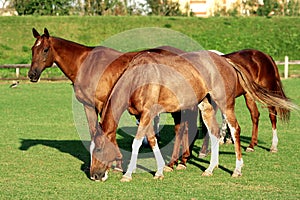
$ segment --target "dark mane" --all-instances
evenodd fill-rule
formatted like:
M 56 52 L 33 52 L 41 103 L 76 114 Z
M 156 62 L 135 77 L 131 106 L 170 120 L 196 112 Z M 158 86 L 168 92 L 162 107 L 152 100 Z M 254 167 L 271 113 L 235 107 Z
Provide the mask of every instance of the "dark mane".
M 65 39 L 58 37 L 56 37 L 50 36 L 54 39 L 60 44 L 67 45 L 68 47 L 68 48 L 72 49 L 72 47 L 80 47 L 84 48 L 93 49 L 97 47 L 95 46 L 88 46 L 75 42 Z

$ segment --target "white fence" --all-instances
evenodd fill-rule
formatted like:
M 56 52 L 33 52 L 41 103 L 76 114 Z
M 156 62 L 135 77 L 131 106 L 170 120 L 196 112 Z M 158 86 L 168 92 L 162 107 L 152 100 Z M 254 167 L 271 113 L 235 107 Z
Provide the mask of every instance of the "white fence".
M 279 65 L 284 65 L 284 78 L 287 79 L 288 77 L 289 65 L 293 65 L 298 64 L 298 65 L 300 64 L 300 60 L 289 61 L 289 60 L 288 56 L 285 56 L 285 60 L 283 61 L 276 61 L 276 64 Z
M 289 61 L 289 60 L 288 56 L 285 56 L 285 60 L 283 61 L 275 61 L 277 65 L 284 65 L 284 78 L 287 79 L 288 77 L 289 65 L 300 65 L 300 60 L 295 60 Z M 0 65 L 0 69 L 7 68 L 14 68 L 16 71 L 16 78 L 19 79 L 20 75 L 20 68 L 30 68 L 30 64 L 9 64 L 5 65 Z M 64 79 L 66 78 L 54 79 L 56 78 L 51 78 L 51 80 L 57 80 Z M 55 64 L 53 67 L 57 67 Z

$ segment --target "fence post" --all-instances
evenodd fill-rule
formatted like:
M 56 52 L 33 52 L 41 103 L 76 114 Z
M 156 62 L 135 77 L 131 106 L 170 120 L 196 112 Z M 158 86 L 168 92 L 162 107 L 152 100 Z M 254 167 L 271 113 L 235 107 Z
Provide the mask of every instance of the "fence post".
M 16 77 L 19 78 L 20 70 L 21 69 L 17 67 L 16 70 Z
M 288 59 L 289 61 L 288 56 L 285 56 L 285 60 L 284 69 L 284 78 L 287 79 L 288 77 L 288 61 L 289 63 Z

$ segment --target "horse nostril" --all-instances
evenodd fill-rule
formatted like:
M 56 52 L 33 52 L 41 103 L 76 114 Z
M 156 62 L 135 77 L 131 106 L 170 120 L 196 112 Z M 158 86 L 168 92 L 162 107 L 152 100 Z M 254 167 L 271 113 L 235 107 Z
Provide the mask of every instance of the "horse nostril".
M 94 174 L 91 178 L 92 180 L 96 180 L 95 181 L 100 179 L 100 176 L 98 174 Z
M 33 77 L 36 76 L 36 72 L 29 72 L 28 75 L 31 79 Z
M 96 173 L 94 176 L 94 180 L 99 180 L 99 177 Z

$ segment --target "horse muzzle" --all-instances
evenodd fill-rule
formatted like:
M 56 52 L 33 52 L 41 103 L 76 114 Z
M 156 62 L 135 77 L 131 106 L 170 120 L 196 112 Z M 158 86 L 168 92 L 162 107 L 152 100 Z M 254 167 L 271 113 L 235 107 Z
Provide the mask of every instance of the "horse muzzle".
M 91 180 L 97 181 L 101 181 L 103 182 L 107 180 L 108 178 L 108 171 L 104 171 L 106 172 L 98 172 L 91 174 Z
M 28 74 L 28 76 L 31 82 L 37 82 L 38 81 L 40 77 L 40 73 L 39 73 L 36 71 L 29 71 Z

